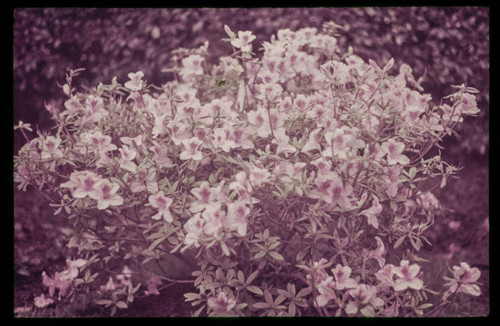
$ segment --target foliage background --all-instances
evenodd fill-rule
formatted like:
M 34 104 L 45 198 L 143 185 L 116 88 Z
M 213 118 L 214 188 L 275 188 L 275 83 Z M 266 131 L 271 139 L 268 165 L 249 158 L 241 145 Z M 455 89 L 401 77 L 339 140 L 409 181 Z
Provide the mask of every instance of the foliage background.
M 75 81 L 86 86 L 95 86 L 101 81 L 108 84 L 115 75 L 119 82 L 126 82 L 128 72 L 143 71 L 148 82 L 160 85 L 170 79 L 170 75 L 160 71 L 169 65 L 172 51 L 180 47 L 195 48 L 209 40 L 210 61 L 217 61 L 219 56 L 230 54 L 230 46 L 220 40 L 226 36 L 223 27 L 226 23 L 233 31 L 250 30 L 255 34 L 254 51 L 259 55 L 258 45 L 267 40 L 280 29 L 287 28 L 294 30 L 304 27 L 315 27 L 320 30 L 323 23 L 333 21 L 340 26 L 337 37 L 339 46 L 345 50 L 349 46 L 365 60 L 372 59 L 382 66 L 393 56 L 398 67 L 404 62 L 411 66 L 416 77 L 426 74 L 422 86 L 436 101 L 452 92 L 450 85 L 466 84 L 482 91 L 477 100 L 481 112 L 477 118 L 468 118 L 457 130 L 459 136 L 448 137 L 443 144 L 447 148 L 443 153 L 447 161 L 464 167 L 457 179 L 436 195 L 452 210 L 445 219 L 435 224 L 434 254 L 449 254 L 451 242 L 461 247 L 460 253 L 483 271 L 482 280 L 486 294 L 475 301 L 448 313 L 464 315 L 488 312 L 489 292 L 488 230 L 483 222 L 488 219 L 489 191 L 488 187 L 489 117 L 489 7 L 362 7 L 357 8 L 192 8 L 188 9 L 66 8 L 26 8 L 14 10 L 13 61 L 14 95 L 14 124 L 20 120 L 47 131 L 52 125 L 43 103 L 52 103 L 63 108 L 63 93 L 58 84 L 64 84 L 66 69 L 86 68 Z M 41 280 L 40 273 L 62 262 L 64 247 L 59 241 L 65 230 L 53 225 L 62 225 L 43 202 L 42 198 L 32 190 L 25 193 L 15 193 L 14 209 L 15 221 L 15 306 L 22 306 L 32 301 Z M 20 134 L 14 134 L 14 154 L 24 142 Z M 462 227 L 457 231 L 449 228 L 449 221 L 460 221 Z M 131 314 L 148 313 L 143 309 L 131 310 Z M 174 314 L 183 310 L 179 308 L 162 314 Z M 180 296 L 172 302 L 183 300 Z

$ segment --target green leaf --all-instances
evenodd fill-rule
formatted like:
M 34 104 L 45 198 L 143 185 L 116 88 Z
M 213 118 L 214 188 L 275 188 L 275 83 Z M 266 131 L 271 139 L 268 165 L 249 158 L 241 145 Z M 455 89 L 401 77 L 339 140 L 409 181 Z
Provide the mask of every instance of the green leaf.
M 304 288 L 299 291 L 296 296 L 297 298 L 308 295 L 309 294 L 313 291 L 312 290 L 309 286 L 308 288 Z
M 415 250 L 419 251 L 421 248 L 422 244 L 420 240 L 417 238 L 411 237 L 409 238 L 412 245 Z
M 275 251 L 271 251 L 267 253 L 273 258 L 277 260 L 283 261 L 284 259 L 284 257 L 282 255 Z
M 264 302 L 257 302 L 252 305 L 253 308 L 260 309 L 267 309 L 271 307 L 268 303 Z
M 266 251 L 260 251 L 256 253 L 254 257 L 255 259 L 259 259 L 265 256 L 266 255 Z
M 67 246 L 69 247 L 67 248 L 71 248 L 77 245 L 77 241 L 78 242 L 80 238 L 80 234 L 76 233 L 76 234 L 72 236 L 68 242 Z
M 304 249 L 298 252 L 296 256 L 296 261 L 298 262 L 302 260 L 307 254 L 308 253 L 308 249 L 306 249 L 308 248 Z
M 440 188 L 441 188 L 445 187 L 446 183 L 446 178 L 444 175 L 443 177 L 440 184 Z
M 108 306 L 114 303 L 112 302 L 114 301 L 107 299 L 103 299 L 99 300 L 95 300 L 94 302 L 99 305 L 104 305 Z
M 125 309 L 129 307 L 128 306 L 124 301 L 119 301 L 115 303 L 116 306 L 121 309 Z
M 155 241 L 154 240 L 148 249 L 151 250 L 152 250 L 157 247 L 160 243 L 164 241 L 166 239 L 164 237 L 157 239 Z
M 259 271 L 255 271 L 249 275 L 246 281 L 247 284 L 251 283 L 258 275 L 259 273 Z
M 413 168 L 410 168 L 409 173 L 410 178 L 413 179 L 415 177 L 417 170 L 415 167 L 411 167 Z
M 205 305 L 204 305 L 202 306 L 198 309 L 198 310 L 193 313 L 194 318 L 195 317 L 199 316 L 199 315 L 201 312 L 205 307 Z
M 398 248 L 402 243 L 404 240 L 406 236 L 403 236 L 397 240 L 394 245 L 394 249 Z
M 230 252 L 226 244 L 224 243 L 226 242 L 221 242 L 221 248 L 225 256 L 230 256 Z
M 283 302 L 286 298 L 286 296 L 280 295 L 275 299 L 275 305 L 278 305 Z
M 396 203 L 394 201 L 390 201 L 390 206 L 393 211 L 396 212 L 398 208 Z
M 237 273 L 237 277 L 240 282 L 243 283 L 245 282 L 244 275 L 242 271 L 240 269 Z
M 263 293 L 262 289 L 256 286 L 250 285 L 252 286 L 247 286 L 246 289 L 251 292 L 258 295 L 263 295 Z
M 200 299 L 200 295 L 196 293 L 185 293 L 184 296 L 186 298 L 185 300 L 186 302 L 193 301 L 199 299 Z

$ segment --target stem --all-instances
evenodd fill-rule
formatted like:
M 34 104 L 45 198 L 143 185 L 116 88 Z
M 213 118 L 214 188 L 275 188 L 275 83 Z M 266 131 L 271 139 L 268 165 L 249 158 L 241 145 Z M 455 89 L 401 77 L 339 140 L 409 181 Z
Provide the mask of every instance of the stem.
M 275 139 L 275 135 L 274 135 L 272 123 L 271 118 L 270 110 L 269 101 L 268 102 L 267 109 L 269 122 L 270 126 L 271 132 L 272 137 Z
M 22 128 L 19 128 L 19 129 L 24 137 L 27 143 L 31 142 L 30 141 L 25 132 Z

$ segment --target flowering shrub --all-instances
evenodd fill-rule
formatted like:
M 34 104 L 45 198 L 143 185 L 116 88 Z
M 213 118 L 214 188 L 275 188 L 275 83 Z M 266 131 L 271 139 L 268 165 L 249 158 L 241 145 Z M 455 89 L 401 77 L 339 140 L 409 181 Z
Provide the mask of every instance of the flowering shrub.
M 52 134 L 41 133 L 30 141 L 25 132 L 30 126 L 21 122 L 17 127 L 28 141 L 15 158 L 15 180 L 20 190 L 32 185 L 45 194 L 57 214 L 64 214 L 71 233 L 66 244 L 71 250 L 66 269 L 51 276 L 44 272 L 42 283 L 49 290 L 35 298 L 35 306 L 41 309 L 49 305 L 69 303 L 81 298 L 113 313 L 128 307 L 140 289 L 146 295 L 157 295 L 160 284 L 181 281 L 168 276 L 168 257 L 174 256 L 190 267 L 196 292 L 184 294 L 193 307 L 193 315 L 226 316 L 264 315 L 269 316 L 415 316 L 435 314 L 460 292 L 477 297 L 481 292 L 477 282 L 481 271 L 464 263 L 453 267 L 440 305 L 432 309 L 427 294 L 439 295 L 427 286 L 417 252 L 429 241 L 424 234 L 441 212 L 440 204 L 430 191 L 434 187 L 443 187 L 456 168 L 441 160 L 440 155 L 426 155 L 467 115 L 478 114 L 473 87 L 459 86 L 436 107 L 422 90 L 408 65 L 402 64 L 397 74 L 390 74 L 394 60 L 381 67 L 371 60 L 367 63 L 351 52 L 341 53 L 334 37 L 311 28 L 279 31 L 269 42 L 264 42 L 261 60 L 254 57 L 251 31 L 235 32 L 224 26 L 234 52 L 213 65 L 207 62 L 208 43 L 197 49 L 179 51 L 177 63 L 168 69 L 177 79 L 159 87 L 148 84 L 142 71 L 131 73 L 123 86 L 116 81 L 78 92 L 71 84 L 80 71 L 70 71 L 62 88 L 67 97 L 63 108 L 46 105 L 57 126 Z

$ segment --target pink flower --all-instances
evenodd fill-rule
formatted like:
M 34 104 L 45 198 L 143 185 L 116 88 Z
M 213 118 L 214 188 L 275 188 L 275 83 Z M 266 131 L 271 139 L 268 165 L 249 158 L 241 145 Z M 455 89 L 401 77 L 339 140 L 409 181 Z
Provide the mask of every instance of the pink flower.
M 280 167 L 280 172 L 284 174 L 286 176 L 282 179 L 288 183 L 300 182 L 302 180 L 303 170 L 307 165 L 305 162 L 299 162 L 293 163 L 293 164 L 288 161 L 283 161 L 281 166 Z
M 319 134 L 321 130 L 321 128 L 316 128 L 318 129 L 313 130 L 309 135 L 308 141 L 305 143 L 301 150 L 302 152 L 306 152 L 316 150 L 321 151 L 320 138 Z
M 267 69 L 261 69 L 258 74 L 258 76 L 260 80 L 263 84 L 275 84 L 279 82 L 280 77 L 278 73 L 276 72 L 272 72 Z
M 356 288 L 349 290 L 350 296 L 355 300 L 348 303 L 345 309 L 348 315 L 354 315 L 358 313 L 358 310 L 364 317 L 370 317 L 375 316 L 375 308 L 378 308 L 384 305 L 384 301 L 376 296 L 377 290 L 375 286 L 363 284 L 359 284 Z
M 383 177 L 383 181 L 385 184 L 386 189 L 385 190 L 388 196 L 392 198 L 396 196 L 398 192 L 399 186 L 401 183 L 399 179 L 399 175 L 400 175 L 403 168 L 403 166 L 398 164 L 399 165 L 394 165 L 387 167 L 384 168 L 385 175 Z
M 324 269 L 329 266 L 332 265 L 324 258 L 322 258 L 318 261 L 313 262 L 311 268 L 310 266 L 309 272 L 308 279 L 312 278 L 316 286 L 322 282 L 322 281 L 327 280 L 330 276 L 326 273 Z M 333 278 L 330 279 L 333 280 Z
M 327 131 L 324 135 L 327 145 L 322 153 L 322 156 L 329 157 L 337 156 L 342 159 L 346 158 L 350 149 L 348 143 L 351 137 L 346 128 L 343 127 L 339 128 L 333 130 L 335 131 Z
M 313 161 L 311 161 L 311 164 L 315 165 L 318 169 L 318 174 L 328 174 L 330 171 L 332 165 L 330 162 L 330 161 L 323 157 L 319 157 L 319 158 Z
M 335 178 L 332 182 L 331 186 L 328 190 L 328 195 L 324 198 L 326 202 L 330 204 L 334 207 L 338 205 L 344 208 L 349 208 L 351 205 L 349 197 L 352 194 L 353 190 L 352 186 L 348 185 L 345 186 L 340 178 Z
M 231 57 L 226 56 L 224 57 L 220 57 L 220 66 L 222 70 L 224 76 L 228 79 L 236 79 L 240 74 L 244 72 L 243 67 L 240 65 L 236 59 Z
M 461 114 L 460 109 L 457 109 L 457 107 L 451 107 L 451 106 L 447 104 L 443 104 L 438 107 L 443 111 L 443 115 L 442 117 L 445 123 L 449 123 L 451 125 L 454 123 L 463 121 L 463 118 Z
M 158 213 L 153 216 L 152 219 L 157 220 L 158 220 L 163 217 L 168 223 L 174 222 L 169 209 L 173 201 L 171 198 L 165 197 L 163 191 L 161 191 L 157 193 L 157 194 L 149 196 L 149 203 L 153 208 L 158 209 Z
M 144 291 L 144 294 L 148 296 L 151 295 L 159 295 L 160 293 L 158 289 L 158 285 L 161 285 L 162 283 L 161 279 L 154 275 L 148 279 L 147 284 L 147 290 Z
M 328 200 L 328 196 L 330 195 L 330 189 L 332 188 L 334 179 L 338 179 L 338 175 L 334 172 L 330 171 L 326 167 L 322 167 L 322 168 L 318 173 L 314 180 L 315 187 L 307 194 L 311 198 L 323 200 L 325 201 Z M 324 163 L 319 163 L 318 166 L 320 166 Z M 328 162 L 325 164 L 329 164 Z
M 247 216 L 249 216 L 251 211 L 249 207 L 247 207 L 245 202 L 234 202 L 227 205 L 227 220 L 229 229 L 234 230 L 241 236 L 245 236 L 247 232 Z
M 393 165 L 398 163 L 404 165 L 409 164 L 409 158 L 401 153 L 405 150 L 405 146 L 403 143 L 395 141 L 394 139 L 390 139 L 384 143 L 380 146 L 382 151 L 387 154 L 387 160 L 389 165 Z
M 247 113 L 247 118 L 254 131 L 256 131 L 259 137 L 265 138 L 271 134 L 271 129 L 269 121 L 269 117 L 267 111 L 263 108 L 259 108 L 256 110 L 252 110 Z
M 241 49 L 242 52 L 251 52 L 252 48 L 251 42 L 256 39 L 255 35 L 253 35 L 251 31 L 239 31 L 238 34 L 238 38 L 234 38 L 231 42 L 232 45 L 237 48 Z
M 481 293 L 480 287 L 478 286 L 477 281 L 480 277 L 481 273 L 479 269 L 475 267 L 471 268 L 466 262 L 461 262 L 459 266 L 453 266 L 452 270 L 453 278 L 445 277 L 443 278 L 447 281 L 445 285 L 450 288 L 446 291 L 450 294 L 455 292 L 459 293 L 463 293 L 474 296 L 479 296 Z
M 235 190 L 240 194 L 245 194 L 251 191 L 251 186 L 249 182 L 246 174 L 245 171 L 241 171 L 235 174 L 235 180 L 229 184 L 229 189 L 231 190 Z
M 34 298 L 34 303 L 36 307 L 40 308 L 44 308 L 49 305 L 55 302 L 54 301 L 54 300 L 50 298 L 46 298 L 44 294 L 42 294 L 39 296 Z
M 260 168 L 254 165 L 250 166 L 250 171 L 248 179 L 251 184 L 254 188 L 258 188 L 259 187 L 263 184 L 269 182 L 270 174 L 268 170 L 264 168 Z
M 118 206 L 123 204 L 123 198 L 117 194 L 119 188 L 119 184 L 113 183 L 106 179 L 104 179 L 100 181 L 95 185 L 95 191 L 90 194 L 90 197 L 98 201 L 97 209 L 102 210 L 106 209 L 110 206 Z
M 134 149 L 134 150 L 139 151 L 142 149 L 143 139 L 143 135 L 140 135 L 134 138 L 128 137 L 121 137 L 120 140 L 123 144 L 127 145 Z
M 233 141 L 235 145 L 235 147 L 241 147 L 244 149 L 251 149 L 255 148 L 253 143 L 248 137 L 250 133 L 248 129 L 246 127 L 242 126 L 233 126 L 231 129 L 231 133 L 229 137 L 229 139 Z
M 154 193 L 158 192 L 158 185 L 156 181 L 156 173 L 154 169 L 145 170 L 147 169 L 143 169 L 138 172 L 135 180 L 130 184 L 130 188 L 132 192 L 137 193 L 145 190 L 150 193 Z
M 99 152 L 105 152 L 113 150 L 116 150 L 117 146 L 111 143 L 111 137 L 107 135 L 103 135 L 100 131 L 93 131 L 89 132 L 81 133 L 81 141 L 83 146 L 81 147 L 86 147 L 91 150 Z M 80 152 L 83 154 L 86 152 L 87 148 L 82 148 Z
M 216 197 L 216 192 L 215 188 L 211 188 L 208 183 L 209 182 L 205 181 L 200 184 L 200 186 L 191 190 L 191 193 L 195 196 L 197 200 L 193 201 L 190 207 L 190 211 L 194 213 L 199 212 L 206 208 L 206 207 L 214 204 Z
M 116 276 L 116 279 L 120 282 L 122 286 L 127 286 L 130 284 L 131 284 L 132 273 L 133 273 L 131 269 L 126 265 L 124 265 L 124 266 L 121 273 Z
M 119 149 L 120 155 L 121 153 L 120 162 L 120 167 L 127 170 L 131 172 L 136 172 L 137 166 L 132 160 L 134 160 L 137 154 L 137 152 L 133 149 L 129 148 L 129 146 L 125 145 L 124 145 Z
M 203 155 L 200 148 L 203 143 L 204 142 L 200 140 L 196 137 L 192 137 L 192 138 L 184 140 L 182 143 L 183 143 L 185 150 L 180 154 L 179 158 L 182 160 L 187 160 L 192 159 L 190 160 L 198 161 L 202 160 L 203 156 Z
M 51 136 L 47 136 L 46 138 L 42 140 L 42 147 L 41 158 L 44 159 L 48 159 L 54 157 L 61 157 L 64 155 L 59 147 L 61 140 L 62 139 Z
M 317 287 L 318 291 L 320 294 L 315 298 L 315 302 L 318 307 L 322 307 L 326 305 L 330 301 L 336 297 L 333 289 L 335 288 L 335 283 L 332 276 L 329 276 L 324 279 L 320 281 Z
M 477 107 L 476 98 L 473 94 L 467 93 L 463 93 L 460 99 L 460 102 L 459 106 L 461 110 L 462 114 L 469 115 L 474 115 L 480 112 L 480 109 Z
M 257 86 L 256 84 L 257 90 L 257 92 L 256 97 L 261 100 L 266 100 L 272 102 L 277 102 L 283 92 L 283 87 L 278 84 L 258 84 Z
M 393 287 L 395 291 L 402 291 L 408 288 L 419 290 L 423 288 L 423 284 L 422 280 L 417 277 L 420 271 L 420 267 L 416 264 L 410 265 L 408 260 L 402 260 L 399 267 L 396 267 L 394 270 L 395 275 L 399 277 L 395 281 L 394 287 Z
M 372 205 L 371 207 L 364 210 L 359 214 L 363 215 L 367 217 L 368 224 L 378 229 L 379 224 L 377 218 L 377 217 L 382 211 L 382 206 L 379 202 L 379 198 L 374 195 L 372 195 L 373 200 Z
M 331 270 L 334 276 L 336 281 L 335 285 L 335 289 L 340 290 L 348 289 L 352 288 L 356 288 L 358 284 L 357 283 L 354 279 L 350 278 L 351 273 L 352 269 L 348 266 L 343 266 L 339 264 L 337 264 L 335 268 Z
M 289 143 L 289 138 L 286 134 L 286 133 L 285 129 L 281 128 L 279 129 L 274 131 L 274 138 L 271 143 L 277 144 L 276 154 L 284 153 L 285 155 L 290 154 L 296 152 L 296 148 Z
M 376 236 L 375 235 L 375 239 L 377 243 L 377 248 L 369 252 L 369 257 L 372 258 L 376 259 L 380 266 L 381 267 L 385 265 L 385 260 L 384 256 L 386 253 L 386 249 L 384 244 L 380 237 Z
M 236 301 L 233 299 L 228 298 L 226 294 L 224 292 L 220 292 L 217 296 L 218 297 L 212 297 L 208 298 L 207 303 L 208 307 L 216 312 L 228 312 L 236 305 Z
M 152 134 L 154 138 L 156 138 L 161 135 L 165 135 L 168 131 L 167 127 L 166 126 L 165 121 L 167 118 L 167 113 L 162 113 L 164 114 L 155 115 L 154 124 L 154 126 L 152 130 Z
M 375 277 L 381 282 L 380 286 L 385 288 L 394 287 L 395 285 L 394 279 L 396 266 L 389 264 L 385 265 L 385 266 L 375 273 Z
M 89 171 L 79 171 L 71 173 L 69 181 L 64 183 L 59 186 L 62 188 L 69 188 L 74 198 L 84 198 L 88 196 L 93 196 L 96 189 L 97 183 L 101 181 L 101 177 L 94 173 Z
M 77 112 L 80 108 L 80 102 L 77 96 L 75 95 L 74 94 L 71 98 L 66 101 L 65 101 L 64 105 L 67 110 L 62 114 L 71 114 Z
M 67 270 L 63 272 L 66 272 L 69 279 L 74 279 L 77 277 L 79 273 L 79 269 L 87 264 L 87 260 L 81 259 L 72 260 L 66 259 Z
M 229 139 L 230 129 L 228 128 L 215 128 L 213 132 L 213 139 L 212 143 L 216 146 L 215 147 L 221 148 L 224 152 L 229 152 L 232 148 L 236 147 L 236 145 L 233 141 Z
M 200 213 L 195 213 L 197 214 L 192 215 L 190 219 L 184 224 L 184 230 L 186 231 L 186 235 L 184 241 L 187 246 L 193 246 L 198 247 L 200 246 L 199 242 L 201 237 L 203 234 L 203 229 L 205 222 L 201 217 Z
M 104 100 L 100 97 L 95 96 L 93 95 L 89 95 L 86 99 L 85 106 L 86 104 L 86 110 L 95 113 L 105 111 Z
M 144 73 L 141 71 L 139 71 L 135 73 L 129 73 L 127 78 L 131 79 L 125 83 L 124 86 L 132 91 L 138 91 L 142 89 L 144 84 L 142 80 Z
M 132 99 L 134 102 L 137 108 L 142 109 L 146 107 L 145 98 L 146 98 L 146 94 L 144 94 L 144 95 L 136 91 L 131 91 L 129 96 L 128 96 L 126 100 Z
M 207 222 L 204 226 L 204 233 L 210 236 L 219 237 L 222 231 L 227 225 L 226 213 L 221 209 L 220 203 L 207 207 L 203 212 L 201 217 Z
M 116 289 L 116 287 L 115 282 L 114 282 L 112 277 L 110 276 L 107 283 L 104 285 L 100 286 L 100 290 L 104 292 L 111 291 L 117 290 Z
M 56 272 L 53 279 L 47 276 L 44 270 L 42 273 L 42 281 L 43 285 L 49 288 L 49 295 L 52 297 L 55 293 L 56 288 L 59 292 L 59 299 L 66 295 L 72 284 L 72 280 L 67 277 L 67 273 L 60 273 Z
M 440 205 L 438 200 L 429 190 L 428 192 L 422 193 L 418 193 L 416 198 L 417 202 L 418 203 L 424 207 L 425 209 L 430 210 L 439 208 Z
M 171 164 L 172 160 L 168 157 L 167 152 L 164 146 L 155 141 L 152 141 L 153 145 L 149 148 L 153 153 L 153 158 L 157 164 L 161 165 L 166 164 Z
M 183 66 L 179 73 L 183 80 L 187 82 L 192 81 L 195 76 L 202 75 L 204 73 L 202 64 L 205 59 L 201 55 L 194 54 L 187 57 L 182 60 L 182 64 Z

